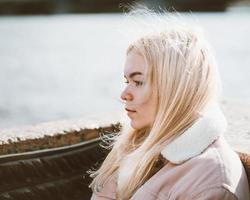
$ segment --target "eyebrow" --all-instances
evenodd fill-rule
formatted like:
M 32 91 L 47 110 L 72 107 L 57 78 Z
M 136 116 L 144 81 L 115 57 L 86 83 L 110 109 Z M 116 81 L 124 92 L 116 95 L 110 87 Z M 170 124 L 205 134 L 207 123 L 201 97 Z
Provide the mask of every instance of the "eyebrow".
M 129 74 L 129 78 L 132 78 L 137 75 L 144 75 L 140 72 L 131 72 L 133 73 Z M 125 74 L 124 77 L 126 78 Z

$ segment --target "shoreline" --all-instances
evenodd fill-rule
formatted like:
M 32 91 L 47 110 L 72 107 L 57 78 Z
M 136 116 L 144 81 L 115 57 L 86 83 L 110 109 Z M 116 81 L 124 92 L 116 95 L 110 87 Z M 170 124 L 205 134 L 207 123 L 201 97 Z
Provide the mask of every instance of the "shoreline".
M 13 143 L 20 141 L 45 138 L 45 137 L 52 136 L 59 134 L 63 134 L 71 132 L 77 132 L 80 130 L 89 129 L 93 129 L 108 126 L 111 124 L 119 123 L 124 124 L 125 120 L 123 114 L 116 114 L 112 113 L 106 114 L 102 113 L 102 114 L 90 116 L 87 118 L 66 120 L 62 120 L 46 122 L 11 128 L 0 130 L 0 142 L 3 144 Z M 233 149 L 240 152 L 245 153 L 250 153 L 250 102 L 244 100 L 236 99 L 223 99 L 220 103 L 223 112 L 227 120 L 228 124 L 227 130 L 224 134 L 224 136 Z

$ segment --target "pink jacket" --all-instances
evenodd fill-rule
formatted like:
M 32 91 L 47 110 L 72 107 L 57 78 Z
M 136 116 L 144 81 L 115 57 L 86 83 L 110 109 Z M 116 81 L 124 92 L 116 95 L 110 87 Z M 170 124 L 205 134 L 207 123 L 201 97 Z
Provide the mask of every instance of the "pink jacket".
M 213 106 L 208 113 L 197 121 L 194 125 L 166 147 L 161 153 L 168 163 L 155 174 L 136 191 L 130 200 L 217 200 L 250 200 L 249 187 L 246 173 L 239 157 L 229 145 L 222 134 L 225 130 L 226 126 L 226 121 L 218 106 Z M 117 180 L 111 179 L 105 184 L 101 191 L 93 194 L 91 200 L 116 200 L 116 187 L 126 176 L 129 171 L 129 163 L 125 163 L 119 171 Z

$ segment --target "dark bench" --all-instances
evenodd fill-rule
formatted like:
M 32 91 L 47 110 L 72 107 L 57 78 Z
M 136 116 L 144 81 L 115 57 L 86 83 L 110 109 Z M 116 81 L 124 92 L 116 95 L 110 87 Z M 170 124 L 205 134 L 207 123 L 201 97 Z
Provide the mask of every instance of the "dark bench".
M 245 170 L 247 174 L 249 186 L 249 190 L 250 188 L 250 154 L 243 153 L 239 152 L 237 152 L 240 157 L 241 160 L 244 166 Z
M 41 150 L 32 152 L 26 152 L 14 154 L 0 155 L 0 200 L 79 200 L 89 200 L 92 193 L 88 186 L 91 180 L 86 172 L 93 167 L 98 167 L 107 155 L 108 151 L 100 147 L 100 138 L 95 138 L 90 140 L 67 146 Z M 250 184 L 250 155 L 243 153 L 237 152 L 239 155 L 246 170 Z

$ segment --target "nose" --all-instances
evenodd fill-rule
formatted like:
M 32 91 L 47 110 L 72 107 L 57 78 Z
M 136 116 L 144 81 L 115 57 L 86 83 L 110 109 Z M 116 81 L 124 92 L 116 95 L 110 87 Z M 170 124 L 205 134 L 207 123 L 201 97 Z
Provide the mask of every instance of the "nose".
M 121 99 L 125 101 L 130 101 L 134 98 L 133 97 L 131 93 L 127 91 L 127 87 L 121 94 Z

